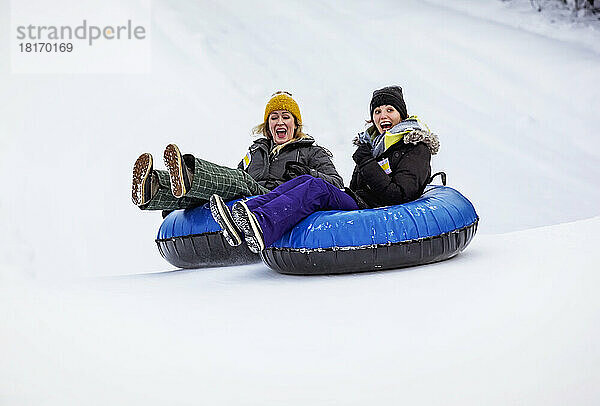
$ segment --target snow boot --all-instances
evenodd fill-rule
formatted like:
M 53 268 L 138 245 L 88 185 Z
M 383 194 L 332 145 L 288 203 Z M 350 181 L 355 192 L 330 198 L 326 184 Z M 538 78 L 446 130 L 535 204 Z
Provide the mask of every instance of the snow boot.
M 223 236 L 229 245 L 234 246 L 239 246 L 242 242 L 241 233 L 234 221 L 230 211 L 221 197 L 214 193 L 210 198 L 210 208 L 212 216 L 222 229 Z
M 132 191 L 132 201 L 137 206 L 142 206 L 149 202 L 159 189 L 158 179 L 153 172 L 153 159 L 151 153 L 144 153 L 139 156 L 135 163 L 133 168 Z
M 251 252 L 256 253 L 263 251 L 265 247 L 262 229 L 255 216 L 243 201 L 237 201 L 232 208 L 232 216 L 234 221 L 239 228 L 243 232 L 246 243 Z
M 174 144 L 170 144 L 165 148 L 164 155 L 164 161 L 169 173 L 172 193 L 174 197 L 181 198 L 190 190 L 193 177 L 193 172 L 188 168 L 178 147 Z

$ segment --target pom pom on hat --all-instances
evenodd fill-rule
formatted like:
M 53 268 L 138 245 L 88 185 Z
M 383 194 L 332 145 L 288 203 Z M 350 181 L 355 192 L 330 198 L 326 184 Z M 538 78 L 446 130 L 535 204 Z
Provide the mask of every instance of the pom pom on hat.
M 299 107 L 295 100 L 291 97 L 291 93 L 283 91 L 279 91 L 274 93 L 265 108 L 264 121 L 265 123 L 267 121 L 268 117 L 273 111 L 278 110 L 286 110 L 290 112 L 297 120 L 298 124 L 302 124 L 302 120 Z

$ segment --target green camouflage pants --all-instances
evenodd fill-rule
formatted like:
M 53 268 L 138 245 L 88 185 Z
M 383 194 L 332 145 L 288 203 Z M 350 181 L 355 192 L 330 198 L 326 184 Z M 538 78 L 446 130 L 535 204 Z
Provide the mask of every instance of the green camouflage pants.
M 227 201 L 235 198 L 258 195 L 267 193 L 270 191 L 259 184 L 249 175 L 241 169 L 233 169 L 195 158 L 195 168 L 192 183 L 189 192 L 181 198 L 174 197 L 171 191 L 169 172 L 165 170 L 155 170 L 160 186 L 158 191 L 146 205 L 139 207 L 143 210 L 172 210 L 189 208 L 198 206 L 207 202 L 212 194 L 217 194 Z

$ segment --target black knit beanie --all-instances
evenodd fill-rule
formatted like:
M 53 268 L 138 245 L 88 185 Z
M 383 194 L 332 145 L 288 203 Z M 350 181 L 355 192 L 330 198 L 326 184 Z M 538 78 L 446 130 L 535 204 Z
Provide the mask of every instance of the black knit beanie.
M 398 111 L 403 121 L 408 117 L 406 105 L 403 98 L 402 88 L 399 86 L 388 86 L 374 91 L 370 105 L 370 118 L 372 119 L 375 108 L 384 105 L 391 105 Z

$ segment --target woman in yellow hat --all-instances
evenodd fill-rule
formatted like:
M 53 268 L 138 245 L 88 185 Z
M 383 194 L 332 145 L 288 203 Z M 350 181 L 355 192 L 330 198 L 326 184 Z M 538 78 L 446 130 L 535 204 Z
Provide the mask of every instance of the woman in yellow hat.
M 140 154 L 133 167 L 132 202 L 143 210 L 171 210 L 194 207 L 205 203 L 215 193 L 227 200 L 239 197 L 257 195 L 266 193 L 290 179 L 306 174 L 321 178 L 338 187 L 343 187 L 343 180 L 336 170 L 331 160 L 331 153 L 326 149 L 315 144 L 315 140 L 302 131 L 302 118 L 298 104 L 289 92 L 275 92 L 265 107 L 263 122 L 253 129 L 254 133 L 261 136 L 249 147 L 249 151 L 239 164 L 237 169 L 220 166 L 189 154 L 182 155 L 176 144 L 169 144 L 164 151 L 164 159 L 167 170 L 154 170 L 152 155 L 148 153 Z

